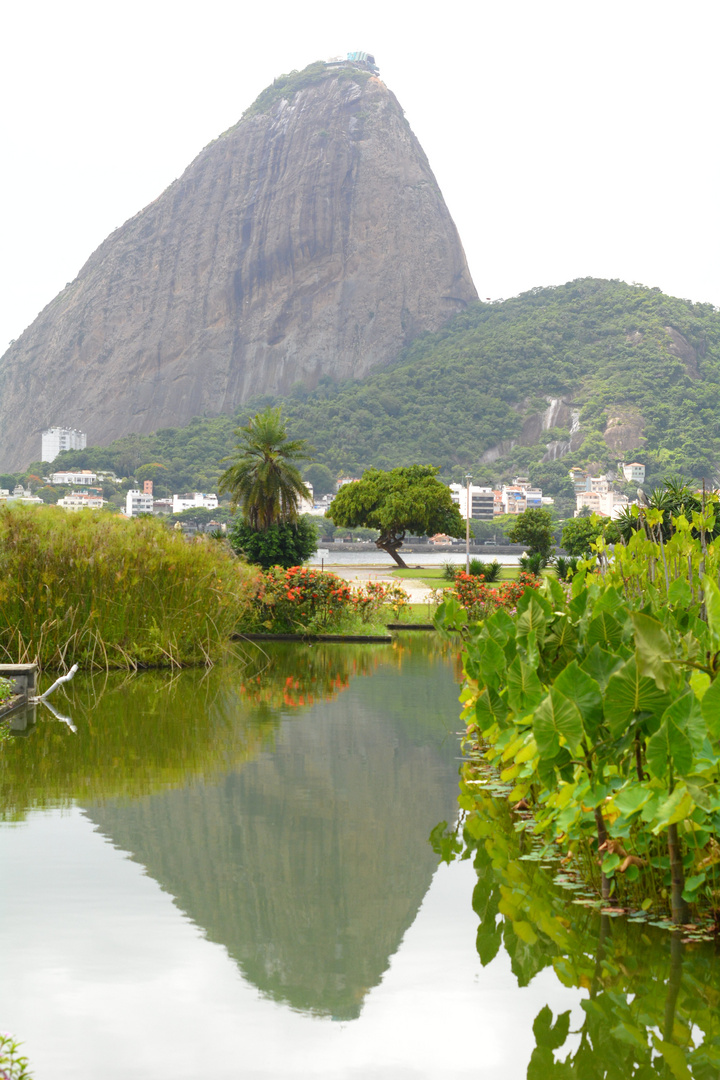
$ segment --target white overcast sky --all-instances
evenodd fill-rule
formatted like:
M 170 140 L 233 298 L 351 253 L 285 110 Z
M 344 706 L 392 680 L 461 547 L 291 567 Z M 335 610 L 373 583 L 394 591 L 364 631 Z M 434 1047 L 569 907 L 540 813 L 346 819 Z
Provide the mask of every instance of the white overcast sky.
M 621 278 L 720 306 L 720 200 L 718 130 L 720 4 L 715 0 L 571 0 L 487 0 L 423 3 L 416 0 L 288 2 L 117 0 L 28 0 L 5 4 L 0 21 L 1 272 L 0 295 L 0 352 L 76 273 L 106 235 L 160 194 L 207 143 L 231 125 L 275 75 L 355 48 L 373 51 L 386 84 L 395 92 L 430 161 L 460 233 L 479 295 L 495 299 L 585 275 Z

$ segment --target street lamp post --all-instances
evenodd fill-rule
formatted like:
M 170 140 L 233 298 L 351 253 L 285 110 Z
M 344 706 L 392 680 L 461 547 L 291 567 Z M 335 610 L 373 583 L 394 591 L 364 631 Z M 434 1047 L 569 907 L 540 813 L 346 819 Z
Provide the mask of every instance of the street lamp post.
M 470 474 L 466 474 L 465 478 L 466 482 L 466 574 L 469 574 L 469 549 L 470 527 L 471 505 L 470 484 L 472 477 Z

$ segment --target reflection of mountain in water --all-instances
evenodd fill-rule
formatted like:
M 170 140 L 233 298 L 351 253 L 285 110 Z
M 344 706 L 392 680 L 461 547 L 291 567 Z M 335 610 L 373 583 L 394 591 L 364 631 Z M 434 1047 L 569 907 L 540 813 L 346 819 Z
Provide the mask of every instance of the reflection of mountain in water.
M 358 1016 L 365 992 L 378 983 L 419 907 L 438 862 L 426 839 L 438 820 L 455 816 L 457 778 L 455 726 L 457 691 L 448 665 L 410 654 L 402 669 L 382 666 L 371 678 L 357 680 L 335 702 L 324 702 L 280 726 L 274 753 L 267 752 L 220 780 L 154 794 L 132 803 L 113 801 L 88 806 L 88 814 L 117 845 L 131 852 L 212 940 L 223 944 L 248 978 L 264 992 L 299 1009 L 346 1018 Z

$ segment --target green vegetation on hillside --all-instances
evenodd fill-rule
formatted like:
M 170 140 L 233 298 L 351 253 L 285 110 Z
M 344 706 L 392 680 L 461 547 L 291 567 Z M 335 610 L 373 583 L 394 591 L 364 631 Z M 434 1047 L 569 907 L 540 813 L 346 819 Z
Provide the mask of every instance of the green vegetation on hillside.
M 611 465 L 616 456 L 603 437 L 609 419 L 623 409 L 642 419 L 644 442 L 625 456 L 645 462 L 650 486 L 672 472 L 699 479 L 716 475 L 720 458 L 720 312 L 712 306 L 669 297 L 656 288 L 588 278 L 554 288 L 539 288 L 503 302 L 471 305 L 437 334 L 425 335 L 409 346 L 393 365 L 360 381 L 337 383 L 325 376 L 313 391 L 297 386 L 284 400 L 292 437 L 308 438 L 316 448 L 316 460 L 337 474 L 359 475 L 368 467 L 386 469 L 426 460 L 438 466 L 443 480 L 459 480 L 468 468 L 477 483 L 493 483 L 518 471 L 528 475 L 547 492 L 565 499 L 573 495 L 566 473 L 571 465 Z M 109 446 L 62 454 L 55 467 L 109 468 L 124 476 L 152 461 L 167 465 L 167 484 L 173 489 L 214 490 L 222 459 L 231 449 L 234 429 L 271 399 L 251 403 L 235 417 L 196 418 L 185 428 L 164 429 L 151 436 L 128 435 Z M 480 462 L 483 453 L 503 441 L 520 440 L 524 419 L 545 411 L 548 397 L 574 403 L 580 411 L 582 445 L 558 460 L 541 461 L 551 440 L 568 440 L 568 430 L 544 431 L 533 446 L 514 445 L 491 464 Z

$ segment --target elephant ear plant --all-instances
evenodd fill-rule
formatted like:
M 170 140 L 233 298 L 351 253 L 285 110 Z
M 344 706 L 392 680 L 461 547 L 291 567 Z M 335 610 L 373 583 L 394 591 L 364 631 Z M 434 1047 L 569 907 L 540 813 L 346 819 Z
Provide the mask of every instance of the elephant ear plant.
M 712 504 L 702 520 L 674 519 L 674 533 L 667 541 L 651 520 L 611 556 L 601 538 L 591 558 L 582 562 L 570 589 L 549 578 L 536 590 L 527 589 L 518 602 L 515 617 L 500 609 L 480 623 L 468 624 L 466 613 L 454 602 L 439 608 L 438 627 L 461 630 L 465 637 L 463 705 L 468 737 L 500 771 L 501 779 L 515 783 L 509 799 L 532 806 L 538 830 L 576 859 L 588 877 L 598 881 L 603 901 L 649 908 L 669 905 L 675 923 L 689 921 L 689 904 L 720 911 L 720 677 L 720 591 L 718 584 L 720 541 L 708 544 L 703 533 L 715 524 Z

